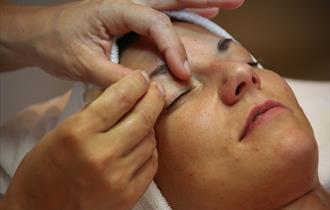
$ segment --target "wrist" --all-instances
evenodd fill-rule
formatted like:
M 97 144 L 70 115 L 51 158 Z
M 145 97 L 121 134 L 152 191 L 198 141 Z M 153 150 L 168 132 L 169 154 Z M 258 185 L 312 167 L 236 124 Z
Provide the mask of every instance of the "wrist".
M 40 30 L 40 22 L 43 20 L 38 20 L 37 16 L 42 7 L 24 6 L 18 6 L 6 4 L 1 4 L 0 11 L 0 23 L 1 27 L 0 40 L 0 53 L 1 59 L 0 70 L 10 70 L 35 65 L 34 58 L 36 54 L 33 49 L 33 42 L 37 34 Z
M 0 201 L 0 209 L 3 210 L 22 210 L 24 209 L 20 206 L 20 202 L 19 199 L 15 199 L 15 200 L 9 198 L 8 195 L 5 194 Z

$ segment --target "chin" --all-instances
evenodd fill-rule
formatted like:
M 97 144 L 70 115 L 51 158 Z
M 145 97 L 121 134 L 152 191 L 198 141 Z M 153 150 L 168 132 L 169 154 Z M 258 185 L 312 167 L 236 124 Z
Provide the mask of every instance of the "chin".
M 258 188 L 263 191 L 271 190 L 263 195 L 264 204 L 268 203 L 269 205 L 262 206 L 262 200 L 260 200 L 260 206 L 253 209 L 270 209 L 269 206 L 278 208 L 300 197 L 311 190 L 318 182 L 317 174 L 318 158 L 318 153 L 317 144 L 311 127 L 306 118 L 302 115 L 288 114 L 290 115 L 283 115 L 281 120 L 278 121 L 281 123 L 274 123 L 269 126 L 273 129 L 268 129 L 267 142 L 264 137 L 262 141 L 256 142 L 267 148 L 264 154 L 269 162 L 267 163 L 265 172 L 259 180 L 261 183 L 265 183 L 266 188 Z
M 283 134 L 279 142 L 279 147 L 277 155 L 279 156 L 281 162 L 279 170 L 282 170 L 282 177 L 283 181 L 282 184 L 286 184 L 286 191 L 287 201 L 289 202 L 298 198 L 306 193 L 312 189 L 317 183 L 318 150 L 316 141 L 314 135 L 310 126 L 305 127 L 300 125 L 298 127 L 293 126 L 287 129 Z

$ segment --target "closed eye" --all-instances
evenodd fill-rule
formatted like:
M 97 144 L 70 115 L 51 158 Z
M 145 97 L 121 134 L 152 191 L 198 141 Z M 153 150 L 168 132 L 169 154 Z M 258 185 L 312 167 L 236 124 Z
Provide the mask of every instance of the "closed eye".
M 176 105 L 174 104 L 177 104 L 180 99 L 191 91 L 194 88 L 189 88 L 191 89 L 188 89 L 184 91 L 177 96 L 168 104 L 166 108 L 169 109 L 170 109 Z M 250 66 L 255 68 L 259 66 L 260 64 L 260 62 L 258 61 L 252 61 L 247 63 L 249 66 L 250 64 Z
M 252 67 L 257 67 L 261 64 L 260 63 L 259 61 L 254 61 L 246 63 Z

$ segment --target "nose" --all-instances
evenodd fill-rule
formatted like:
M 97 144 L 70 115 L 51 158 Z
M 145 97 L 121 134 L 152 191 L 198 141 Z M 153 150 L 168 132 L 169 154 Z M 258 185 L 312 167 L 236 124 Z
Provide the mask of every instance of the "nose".
M 225 105 L 232 105 L 238 102 L 244 95 L 250 91 L 260 89 L 261 85 L 260 78 L 253 68 L 249 65 L 245 63 L 237 62 L 232 62 L 224 65 L 222 71 L 220 71 L 222 75 L 222 81 L 220 89 L 220 93 L 221 99 Z

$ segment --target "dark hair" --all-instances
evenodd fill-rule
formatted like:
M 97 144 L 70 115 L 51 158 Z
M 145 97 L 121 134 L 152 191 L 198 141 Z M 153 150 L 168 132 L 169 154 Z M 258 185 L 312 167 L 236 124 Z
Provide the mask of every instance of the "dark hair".
M 126 34 L 118 39 L 117 41 L 119 57 L 119 63 L 123 52 L 135 41 L 137 40 L 139 36 L 138 34 L 134 32 L 129 32 L 131 33 Z

